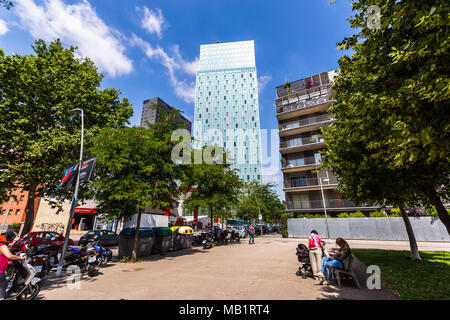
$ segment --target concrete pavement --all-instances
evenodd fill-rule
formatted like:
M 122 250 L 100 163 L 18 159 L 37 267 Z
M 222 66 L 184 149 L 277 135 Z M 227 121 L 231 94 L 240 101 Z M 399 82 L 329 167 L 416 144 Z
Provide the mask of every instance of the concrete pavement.
M 321 286 L 318 281 L 310 278 L 306 279 L 296 276 L 296 272 L 299 266 L 295 248 L 300 241 L 296 239 L 282 239 L 280 235 L 271 235 L 256 238 L 255 245 L 249 245 L 247 241 L 225 246 L 218 246 L 208 250 L 197 247 L 191 249 L 173 252 L 168 254 L 151 256 L 144 262 L 133 264 L 114 262 L 100 268 L 100 273 L 94 277 L 83 276 L 79 289 L 68 289 L 65 278 L 56 278 L 53 272 L 44 278 L 39 299 L 68 299 L 72 300 L 101 299 L 195 299 L 203 300 L 216 299 L 232 300 L 237 299 L 248 300 L 285 299 L 289 300 L 318 299 L 397 299 L 383 284 L 382 290 L 368 290 L 365 286 L 365 266 L 356 267 L 364 288 L 360 290 L 354 287 L 351 282 L 344 282 L 344 286 L 341 290 L 335 286 Z

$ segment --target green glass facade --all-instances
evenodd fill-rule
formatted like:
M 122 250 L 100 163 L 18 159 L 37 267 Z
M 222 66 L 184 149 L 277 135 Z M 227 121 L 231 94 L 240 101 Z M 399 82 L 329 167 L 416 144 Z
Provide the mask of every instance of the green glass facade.
M 256 180 L 262 182 L 260 127 L 257 74 L 253 41 L 241 41 L 243 42 L 219 43 L 200 46 L 200 56 L 199 67 L 196 77 L 196 94 L 193 136 L 198 140 L 196 147 L 207 145 L 218 145 L 224 147 L 234 160 L 233 168 L 238 168 L 240 178 L 247 181 Z

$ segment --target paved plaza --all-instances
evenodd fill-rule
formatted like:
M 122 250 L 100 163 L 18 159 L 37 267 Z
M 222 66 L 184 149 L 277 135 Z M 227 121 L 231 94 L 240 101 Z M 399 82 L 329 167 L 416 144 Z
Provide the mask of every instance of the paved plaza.
M 44 280 L 39 299 L 68 299 L 72 300 L 99 299 L 195 299 L 201 300 L 216 299 L 232 300 L 237 299 L 249 300 L 286 299 L 290 300 L 343 299 L 397 299 L 383 284 L 381 290 L 368 290 L 365 285 L 365 267 L 356 259 L 355 268 L 364 288 L 358 289 L 349 281 L 345 281 L 342 290 L 335 286 L 321 286 L 318 281 L 310 278 L 304 279 L 295 275 L 299 265 L 295 251 L 298 242 L 306 243 L 306 239 L 284 239 L 279 235 L 269 235 L 256 238 L 255 245 L 249 245 L 247 241 L 236 244 L 220 246 L 205 250 L 200 247 L 173 252 L 168 254 L 151 256 L 143 262 L 133 264 L 121 263 L 115 259 L 107 265 L 100 268 L 99 273 L 93 278 L 83 275 L 79 289 L 68 289 L 66 278 L 56 278 L 53 271 Z M 396 243 L 392 242 L 355 240 L 348 243 L 354 248 L 373 248 L 407 250 L 409 244 L 400 242 Z M 449 243 L 419 243 L 420 250 L 450 250 Z M 328 245 L 330 249 L 335 247 L 331 239 Z

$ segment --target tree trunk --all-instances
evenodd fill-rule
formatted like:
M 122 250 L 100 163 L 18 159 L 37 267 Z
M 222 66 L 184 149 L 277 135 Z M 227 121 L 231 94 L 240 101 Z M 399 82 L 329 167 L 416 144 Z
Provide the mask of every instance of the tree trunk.
M 139 238 L 139 234 L 141 218 L 142 209 L 140 208 L 139 208 L 137 220 L 136 229 L 135 233 L 134 242 L 131 258 L 131 262 L 136 262 L 137 258 L 138 244 Z
M 431 202 L 435 207 L 439 218 L 446 228 L 448 232 L 450 236 L 450 216 L 443 204 L 438 194 L 434 188 L 432 187 L 428 187 L 427 190 L 427 194 Z
M 39 184 L 34 182 L 31 182 L 28 194 L 28 198 L 26 208 L 26 216 L 22 231 L 20 236 L 25 234 L 31 231 L 33 227 L 35 215 L 35 204 L 36 192 L 38 185 Z
M 210 207 L 210 215 L 211 223 L 211 227 L 212 229 L 214 225 L 213 218 L 213 209 L 211 204 Z
M 409 240 L 410 245 L 411 259 L 414 260 L 421 260 L 420 254 L 419 253 L 417 244 L 411 224 L 405 208 L 401 206 L 400 209 L 405 225 Z

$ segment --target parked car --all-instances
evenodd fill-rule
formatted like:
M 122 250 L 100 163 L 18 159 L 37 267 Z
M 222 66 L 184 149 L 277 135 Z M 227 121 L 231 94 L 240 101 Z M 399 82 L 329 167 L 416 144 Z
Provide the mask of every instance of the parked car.
M 237 231 L 238 232 L 240 237 L 242 238 L 246 238 L 247 234 L 247 232 L 244 226 L 242 225 L 230 225 L 229 227 Z
M 81 237 L 79 241 L 79 245 L 85 245 L 91 240 L 98 240 L 99 243 L 104 246 L 111 245 L 115 246 L 118 245 L 119 241 L 119 236 L 115 233 L 113 231 L 105 230 L 92 230 L 94 231 L 89 231 Z
M 51 245 L 51 246 L 61 244 L 64 240 L 64 236 L 59 233 L 55 232 L 45 231 L 39 232 L 32 232 L 28 233 L 21 237 L 16 241 L 12 244 L 11 248 L 18 249 L 25 245 L 36 247 L 42 244 Z M 69 238 L 68 245 L 74 245 L 73 240 Z

